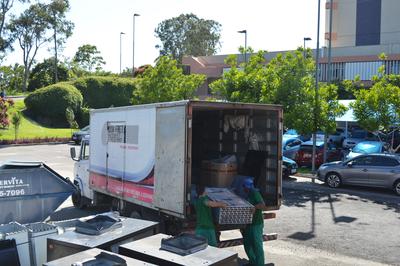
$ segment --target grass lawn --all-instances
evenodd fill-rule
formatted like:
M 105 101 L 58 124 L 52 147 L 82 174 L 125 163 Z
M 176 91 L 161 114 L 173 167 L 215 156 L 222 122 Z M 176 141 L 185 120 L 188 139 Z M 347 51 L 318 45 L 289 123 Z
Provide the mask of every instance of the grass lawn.
M 66 138 L 71 137 L 71 129 L 67 128 L 52 128 L 44 127 L 32 120 L 26 117 L 22 113 L 23 117 L 19 128 L 18 135 L 18 139 L 29 139 L 38 138 L 53 137 Z M 0 140 L 14 140 L 14 128 L 11 123 L 8 129 L 0 129 Z M 25 109 L 24 101 L 21 99 L 16 99 L 14 105 L 14 106 L 9 109 L 9 119 L 11 120 L 11 115 L 17 111 L 21 111 Z
M 298 173 L 303 174 L 309 174 L 313 173 L 311 171 L 311 167 L 299 167 L 298 169 Z

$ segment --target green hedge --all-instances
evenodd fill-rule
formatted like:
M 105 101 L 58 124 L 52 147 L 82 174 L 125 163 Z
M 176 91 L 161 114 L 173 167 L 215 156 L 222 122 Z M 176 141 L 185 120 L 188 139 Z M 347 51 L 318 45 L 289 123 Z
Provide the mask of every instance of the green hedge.
M 84 106 L 91 108 L 107 108 L 111 106 L 117 107 L 118 106 L 124 106 L 131 105 L 131 100 L 133 93 L 135 89 L 135 81 L 130 78 L 108 77 L 99 77 L 83 77 L 78 79 L 72 83 L 83 95 Z
M 60 83 L 52 85 L 37 90 L 26 97 L 24 101 L 28 112 L 40 121 L 48 121 L 50 125 L 65 125 L 66 121 L 66 117 L 65 112 L 67 107 L 69 107 L 73 110 L 76 118 L 80 114 L 83 100 L 81 93 L 73 86 L 65 83 Z
M 80 113 L 79 114 L 77 118 L 78 123 L 80 128 L 82 128 L 88 125 L 89 125 L 90 119 L 90 109 L 88 108 L 82 108 Z

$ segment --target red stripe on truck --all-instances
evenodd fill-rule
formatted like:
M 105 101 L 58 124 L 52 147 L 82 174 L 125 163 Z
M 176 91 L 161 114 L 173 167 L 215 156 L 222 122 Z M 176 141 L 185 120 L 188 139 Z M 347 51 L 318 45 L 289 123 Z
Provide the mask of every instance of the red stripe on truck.
M 121 179 L 116 179 L 111 177 L 107 177 L 98 173 L 90 172 L 90 178 L 89 176 L 90 184 L 90 188 L 106 191 L 119 197 L 123 197 L 127 199 L 132 198 L 148 203 L 153 203 L 154 188 L 137 184 L 128 181 L 122 182 Z

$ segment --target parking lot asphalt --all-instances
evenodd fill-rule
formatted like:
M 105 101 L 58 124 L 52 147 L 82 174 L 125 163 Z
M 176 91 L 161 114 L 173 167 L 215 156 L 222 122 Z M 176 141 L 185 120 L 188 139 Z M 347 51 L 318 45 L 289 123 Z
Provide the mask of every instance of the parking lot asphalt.
M 327 187 L 317 180 L 313 182 L 308 178 L 295 177 L 283 182 L 283 203 L 280 210 L 276 211 L 277 218 L 265 222 L 265 233 L 278 233 L 278 240 L 266 242 L 264 246 L 267 265 L 400 265 L 399 255 L 400 245 L 400 198 L 388 190 L 380 190 L 368 188 L 347 187 L 336 189 Z M 31 160 L 44 162 L 65 177 L 73 177 L 73 166 L 74 162 L 69 155 L 69 148 L 78 146 L 70 144 L 51 144 L 47 145 L 15 146 L 0 147 L 0 161 L 9 160 Z M 104 210 L 94 209 L 78 210 L 73 207 L 70 198 L 51 216 L 52 220 L 61 220 L 90 215 Z M 245 263 L 246 256 L 242 246 L 229 248 L 236 251 Z M 239 232 L 226 232 L 227 236 L 236 234 Z
M 70 147 L 75 147 L 79 148 L 80 147 L 75 145 L 69 144 L 39 144 L 35 145 L 22 145 L 0 146 L 0 162 L 3 161 L 17 160 L 20 161 L 42 161 L 48 165 L 60 174 L 66 177 L 72 177 L 73 173 L 73 165 L 74 161 L 70 157 Z

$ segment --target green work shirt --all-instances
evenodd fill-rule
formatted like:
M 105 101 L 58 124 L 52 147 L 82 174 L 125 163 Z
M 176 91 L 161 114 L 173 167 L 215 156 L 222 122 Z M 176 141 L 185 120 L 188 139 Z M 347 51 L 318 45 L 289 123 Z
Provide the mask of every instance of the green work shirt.
M 253 204 L 251 205 L 256 205 L 260 203 L 264 203 L 263 199 L 259 191 L 253 189 L 249 192 L 248 199 L 249 203 Z M 258 209 L 256 209 L 254 215 L 253 214 L 252 224 L 254 225 L 263 224 L 263 217 L 262 210 Z
M 211 208 L 208 206 L 206 204 L 209 199 L 205 196 L 201 196 L 195 201 L 194 206 L 195 206 L 197 223 L 196 226 L 197 228 L 208 229 L 214 229 L 214 226 L 212 218 Z

